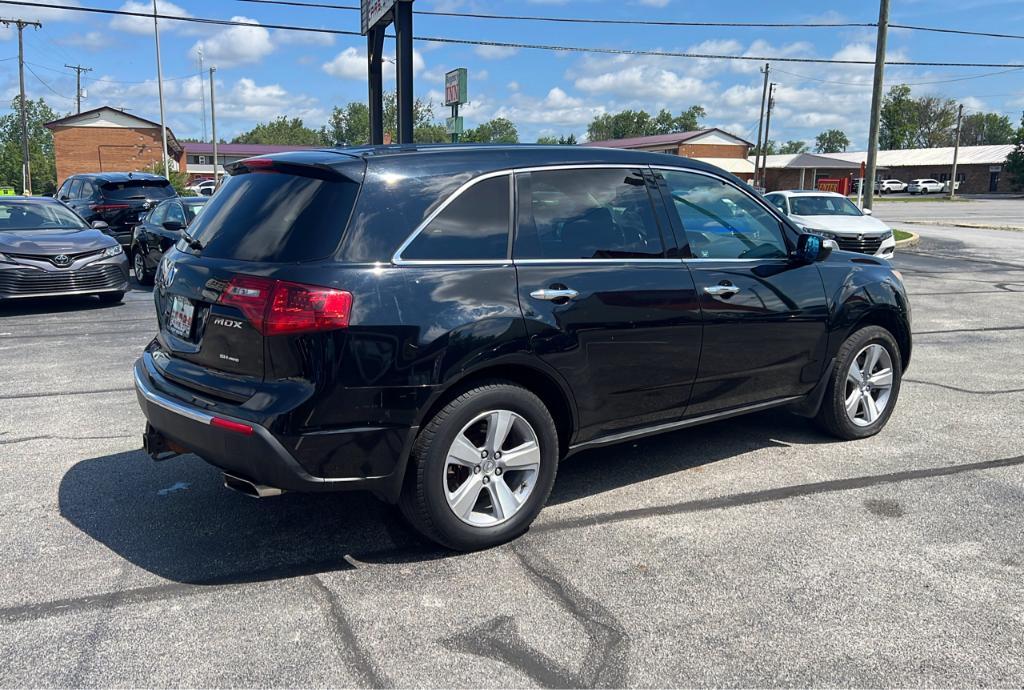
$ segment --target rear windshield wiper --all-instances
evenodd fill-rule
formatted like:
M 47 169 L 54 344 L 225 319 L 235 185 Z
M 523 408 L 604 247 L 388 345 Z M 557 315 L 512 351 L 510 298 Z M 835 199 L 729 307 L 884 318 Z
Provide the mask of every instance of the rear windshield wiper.
M 202 251 L 204 248 L 204 244 L 199 240 L 191 236 L 188 232 L 183 230 L 181 233 L 181 237 L 186 243 L 188 247 L 196 251 Z

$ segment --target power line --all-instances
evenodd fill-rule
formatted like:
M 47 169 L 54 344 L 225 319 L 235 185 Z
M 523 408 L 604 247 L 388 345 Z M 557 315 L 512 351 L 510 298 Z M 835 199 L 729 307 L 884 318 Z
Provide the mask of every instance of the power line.
M 689 27 L 777 28 L 853 28 L 874 27 L 874 23 L 845 23 L 811 22 L 804 23 L 790 22 L 763 23 L 747 22 L 711 22 L 664 20 L 644 20 L 626 19 L 559 17 L 527 15 L 511 15 L 471 12 L 413 10 L 416 15 L 500 20 L 587 24 Z M 239 2 L 324 9 L 359 11 L 361 7 L 328 3 L 302 2 L 298 0 L 235 0 Z
M 901 85 L 914 86 L 953 82 L 969 80 L 1016 72 L 1024 70 L 1024 66 L 986 73 L 953 78 L 946 79 L 915 82 L 895 81 L 889 82 L 886 86 Z M 824 79 L 807 75 L 776 69 L 775 71 L 806 80 L 829 84 L 863 87 L 868 87 L 873 86 L 869 83 L 863 82 L 851 82 L 845 81 Z
M 124 80 L 115 80 L 100 78 L 87 78 L 86 79 L 91 82 L 118 84 L 129 84 L 133 85 L 149 83 L 153 80 L 132 81 Z M 26 64 L 30 64 L 36 67 L 57 73 L 70 75 L 72 72 L 67 70 L 34 62 L 26 61 Z M 196 75 L 185 75 L 173 77 L 164 77 L 164 81 L 182 80 L 194 77 Z
M 720 60 L 788 62 L 797 63 L 871 65 L 874 61 L 743 55 L 713 54 L 667 51 L 656 51 L 493 41 L 427 36 L 417 36 L 414 40 L 438 43 L 543 50 L 558 52 L 576 52 L 589 53 Z M 251 27 L 256 26 L 273 29 L 337 35 L 362 36 L 359 32 L 334 29 L 265 23 L 256 25 L 248 22 L 207 18 L 156 14 L 157 19 L 211 25 Z M 42 7 L 72 11 L 153 19 L 154 14 L 149 13 L 36 2 L 25 0 L 0 0 L 0 4 L 30 7 Z M 952 67 L 1017 68 L 1023 66 L 1016 63 L 931 62 L 926 61 L 892 61 L 885 64 L 897 66 Z
M 1012 39 L 1024 40 L 1024 35 L 987 32 L 945 28 L 939 27 L 930 27 L 913 25 L 893 24 L 889 24 L 890 28 L 895 28 L 919 31 L 942 33 L 965 35 L 982 37 Z
M 42 84 L 54 94 L 59 97 L 70 101 L 74 101 L 75 99 L 64 95 L 57 91 L 33 71 L 26 61 L 26 66 L 29 72 Z

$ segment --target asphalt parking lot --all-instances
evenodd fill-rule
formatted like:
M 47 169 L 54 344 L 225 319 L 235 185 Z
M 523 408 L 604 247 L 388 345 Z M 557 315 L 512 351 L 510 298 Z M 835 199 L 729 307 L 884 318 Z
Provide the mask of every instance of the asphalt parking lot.
M 1024 232 L 950 227 L 959 218 L 1021 218 L 1024 199 L 951 203 L 878 203 L 881 219 L 920 220 L 921 245 L 896 256 L 913 301 L 914 356 L 893 419 L 881 435 L 859 442 L 834 442 L 801 419 L 774 411 L 574 456 L 561 468 L 550 504 L 527 535 L 513 544 L 477 554 L 450 555 L 420 541 L 388 506 L 361 495 L 293 495 L 256 501 L 222 488 L 218 472 L 193 456 L 154 464 L 139 448 L 143 422 L 131 385 L 131 363 L 155 331 L 151 295 L 141 287 L 111 308 L 89 299 L 0 307 L 0 686 L 382 686 L 803 686 L 1022 686 L 1024 670 Z

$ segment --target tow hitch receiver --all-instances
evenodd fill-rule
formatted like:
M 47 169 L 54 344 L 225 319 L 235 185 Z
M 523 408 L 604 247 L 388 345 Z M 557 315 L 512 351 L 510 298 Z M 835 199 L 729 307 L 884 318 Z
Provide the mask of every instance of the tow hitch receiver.
M 158 461 L 166 460 L 188 452 L 187 450 L 170 441 L 151 425 L 147 423 L 146 429 L 143 435 L 143 449 L 153 460 Z

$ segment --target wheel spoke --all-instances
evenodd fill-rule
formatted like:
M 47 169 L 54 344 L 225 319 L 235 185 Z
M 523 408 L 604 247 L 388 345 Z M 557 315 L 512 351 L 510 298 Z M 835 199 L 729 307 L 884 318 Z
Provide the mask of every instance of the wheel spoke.
M 857 385 L 861 384 L 862 372 L 855 359 L 850 366 L 847 377 L 847 380 Z
M 847 412 L 851 419 L 856 417 L 862 397 L 861 391 L 855 388 L 851 395 L 846 400 L 845 405 Z
M 507 469 L 526 469 L 538 466 L 541 460 L 540 446 L 533 441 L 529 441 L 508 451 L 503 452 L 500 463 Z
M 488 418 L 487 438 L 486 445 L 488 451 L 492 454 L 497 451 L 501 450 L 510 432 L 514 422 L 514 418 L 511 412 L 504 410 L 499 410 L 491 414 Z
M 504 481 L 504 477 L 495 477 L 487 486 L 494 509 L 495 517 L 500 520 L 510 517 L 516 513 L 520 505 L 519 501 L 515 495 Z
M 457 488 L 455 492 L 449 494 L 449 503 L 453 511 L 460 517 L 464 519 L 468 518 L 479 497 L 483 485 L 480 474 L 471 474 L 464 483 Z
M 865 417 L 868 423 L 872 423 L 879 417 L 879 411 L 875 401 L 869 393 L 865 393 L 863 397 L 864 401 L 864 405 Z
M 876 388 L 887 388 L 891 387 L 893 380 L 893 373 L 891 368 L 879 370 L 869 378 L 869 383 Z
M 882 350 L 881 346 L 877 345 L 871 345 L 866 350 L 865 362 L 863 370 L 868 376 L 872 375 L 875 367 L 879 359 L 880 353 Z
M 481 462 L 481 450 L 474 446 L 465 435 L 464 433 L 460 433 L 456 438 L 451 447 L 448 454 L 448 460 L 450 463 L 460 465 L 471 469 Z

